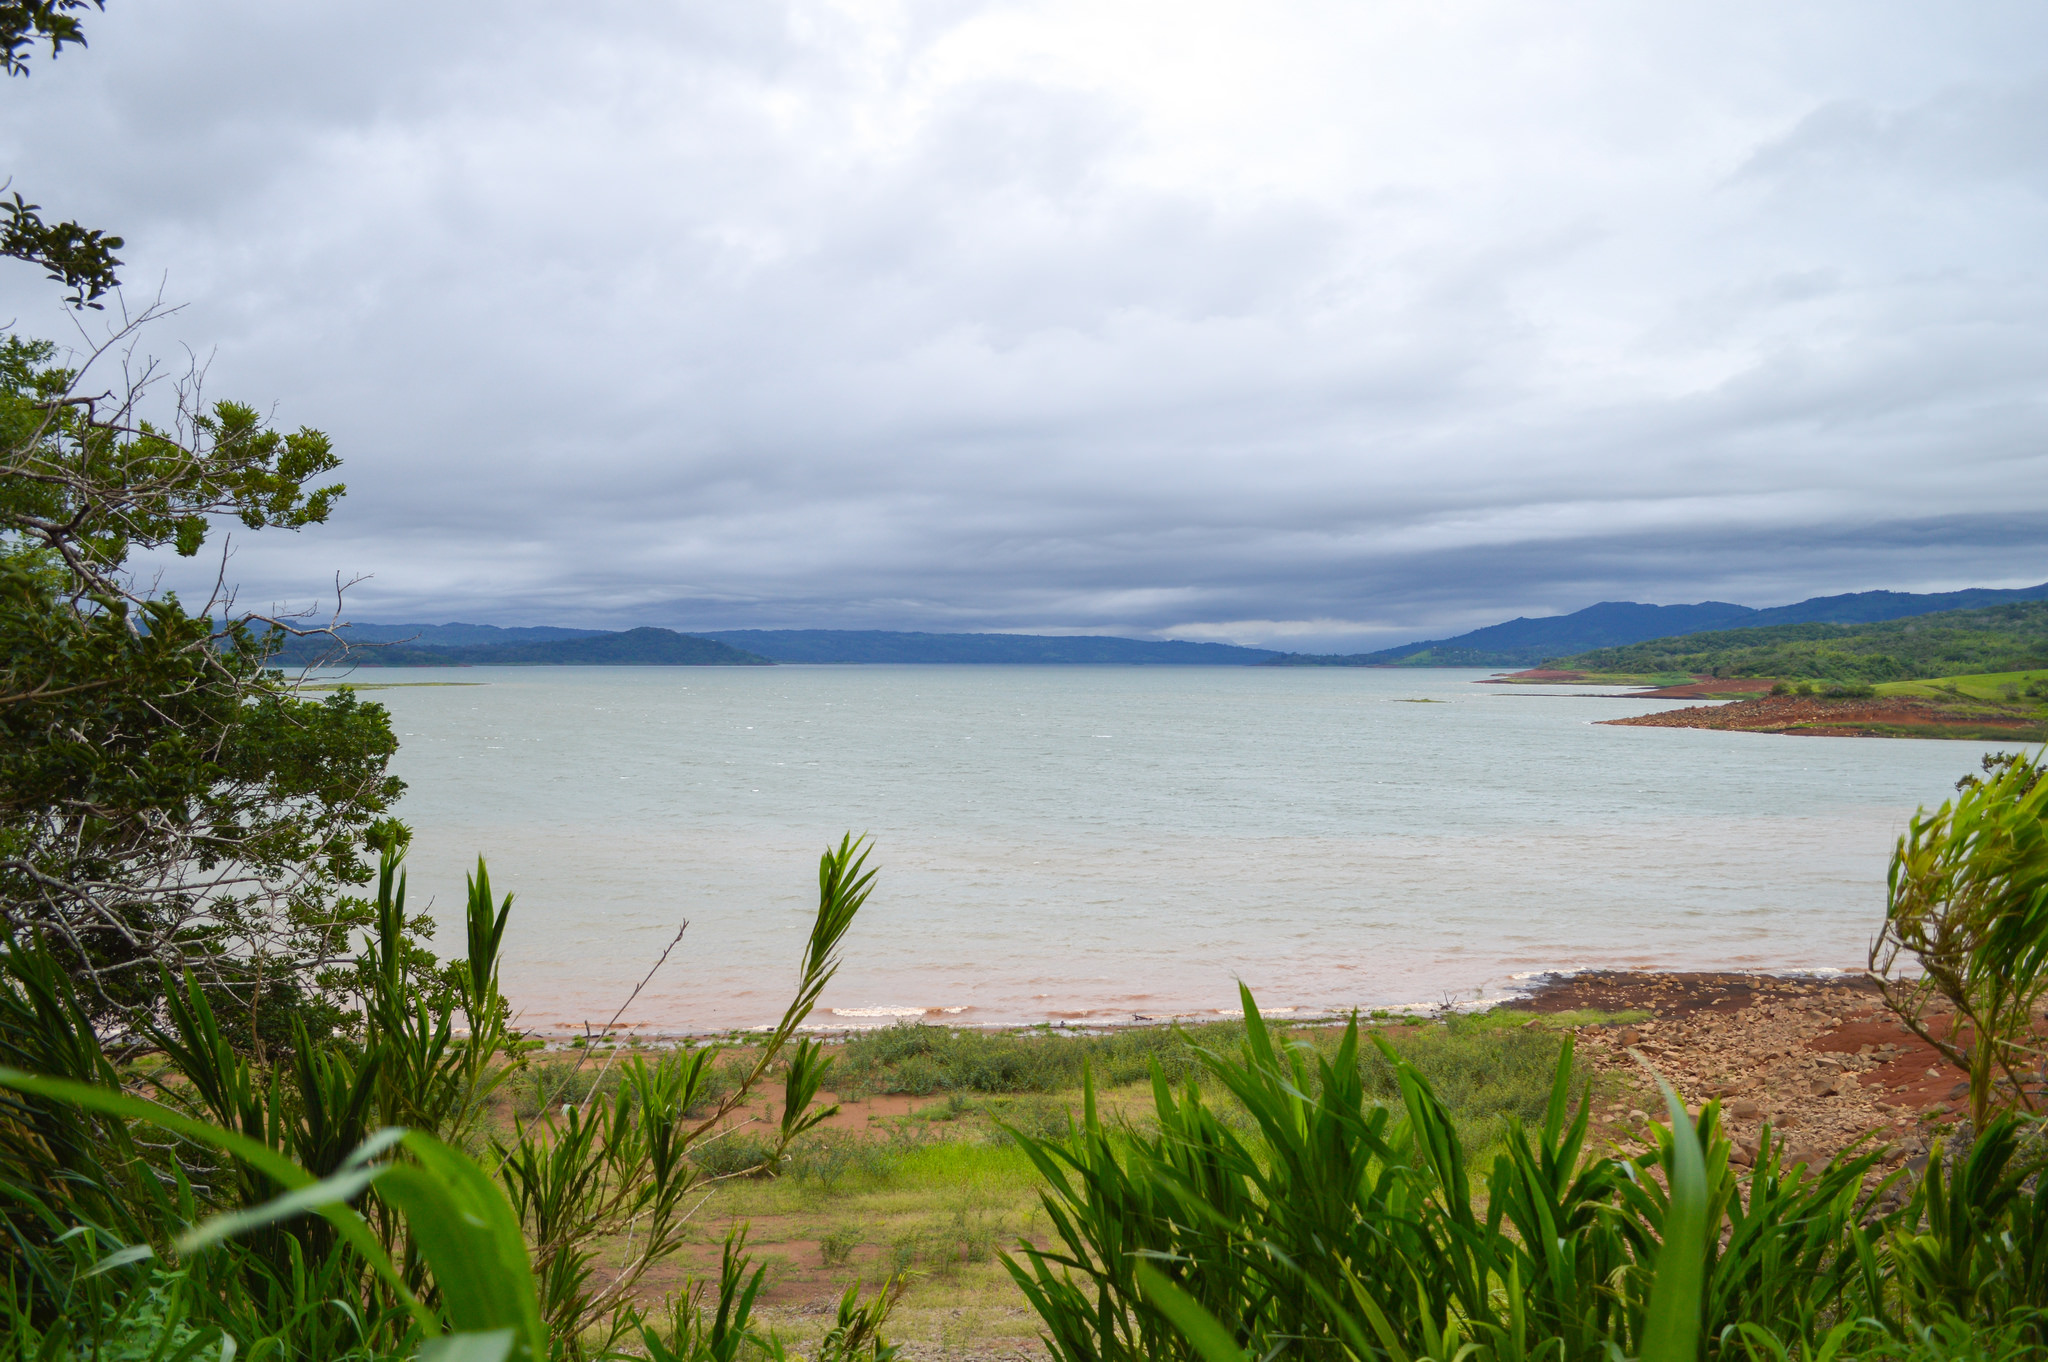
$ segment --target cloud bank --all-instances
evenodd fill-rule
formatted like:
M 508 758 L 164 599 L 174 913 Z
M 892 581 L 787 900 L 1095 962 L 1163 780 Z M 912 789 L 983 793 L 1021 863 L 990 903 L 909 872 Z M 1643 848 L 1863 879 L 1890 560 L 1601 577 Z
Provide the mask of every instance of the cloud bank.
M 91 43 L 4 89 L 3 161 L 33 200 L 127 236 L 129 294 L 186 303 L 147 343 L 210 355 L 209 386 L 333 434 L 352 490 L 328 528 L 239 539 L 230 572 L 248 603 L 315 601 L 335 572 L 372 575 L 350 597 L 355 618 L 596 625 L 1074 630 L 1360 649 L 1613 598 L 1774 604 L 1828 591 L 2030 584 L 2048 577 L 2048 14 L 2037 6 L 1775 5 L 733 3 L 284 6 L 217 0 L 171 7 L 116 4 L 89 26 Z M 51 290 L 20 267 L 0 275 L 0 313 L 35 334 L 68 335 Z

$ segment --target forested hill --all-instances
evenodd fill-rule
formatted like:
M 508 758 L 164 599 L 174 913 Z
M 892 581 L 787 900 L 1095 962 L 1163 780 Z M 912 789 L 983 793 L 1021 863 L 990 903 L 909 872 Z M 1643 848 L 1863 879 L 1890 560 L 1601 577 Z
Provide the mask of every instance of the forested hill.
M 1547 662 L 1560 669 L 1639 675 L 1674 673 L 1736 677 L 1808 678 L 1876 682 L 2023 670 L 2048 665 L 2048 602 L 2030 601 L 1970 610 L 1949 611 L 1875 623 L 1804 623 L 1700 633 L 1583 652 Z
M 1156 641 L 1100 636 L 1047 636 L 1008 634 L 951 634 L 841 630 L 728 630 L 686 635 L 651 627 L 619 633 L 558 628 L 501 628 L 464 624 L 426 625 L 356 624 L 337 631 L 350 643 L 345 663 L 362 666 L 528 665 L 762 665 L 774 662 L 849 664 L 872 663 L 1204 665 L 1258 665 L 1281 655 L 1274 651 L 1207 642 Z M 305 666 L 336 653 L 335 643 L 324 635 L 292 640 L 275 660 L 279 666 Z
M 2048 598 L 2048 583 L 2019 589 L 1973 589 L 1944 593 L 1915 594 L 1880 590 L 1812 598 L 1785 606 L 1760 609 L 1724 602 L 1663 606 L 1626 602 L 1603 602 L 1566 615 L 1533 619 L 1519 618 L 1446 639 L 1424 641 L 1366 654 L 1328 656 L 1287 653 L 1267 665 L 1528 667 L 1570 654 L 1724 630 L 1808 623 L 1866 623 Z
M 576 665 L 623 666 L 773 666 L 771 660 L 718 641 L 657 628 L 642 628 L 616 633 L 588 633 L 570 637 L 527 639 L 513 642 L 463 646 L 424 645 L 414 641 L 384 643 L 370 641 L 363 630 L 351 628 L 345 635 L 352 643 L 345 654 L 323 635 L 292 640 L 273 661 L 279 666 L 334 665 L 365 666 Z M 393 626 L 366 626 L 368 630 L 389 631 Z M 479 628 L 475 626 L 443 626 L 447 628 Z
M 711 630 L 702 635 L 784 663 L 862 663 L 1256 665 L 1281 656 L 1277 651 L 1206 642 L 1140 640 L 1103 636 L 1046 636 L 1015 634 L 952 634 L 859 630 Z

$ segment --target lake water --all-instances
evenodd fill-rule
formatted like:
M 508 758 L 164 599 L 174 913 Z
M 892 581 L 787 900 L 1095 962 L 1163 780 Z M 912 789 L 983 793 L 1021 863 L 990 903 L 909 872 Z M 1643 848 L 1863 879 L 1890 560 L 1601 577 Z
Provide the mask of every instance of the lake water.
M 1938 803 L 1984 749 L 1960 742 L 1800 738 L 1594 724 L 1671 704 L 1475 684 L 1486 672 L 1335 669 L 782 666 L 773 669 L 505 668 L 358 673 L 358 682 L 485 682 L 375 690 L 400 732 L 414 905 L 433 898 L 444 952 L 459 950 L 463 872 L 486 855 L 495 887 L 518 894 L 506 948 L 505 981 L 527 1027 L 559 1031 L 610 1018 L 686 918 L 685 939 L 624 1019 L 655 1031 L 758 1025 L 777 1016 L 791 988 L 815 895 L 817 854 L 845 830 L 871 834 L 880 885 L 853 931 L 818 1020 L 859 1025 L 924 1014 L 965 1022 L 1110 1021 L 1232 1011 L 1241 979 L 1267 1008 L 1312 1011 L 1497 996 L 1530 972 L 1601 966 L 1785 969 L 1859 967 L 1881 913 L 1887 854 L 1916 805 Z

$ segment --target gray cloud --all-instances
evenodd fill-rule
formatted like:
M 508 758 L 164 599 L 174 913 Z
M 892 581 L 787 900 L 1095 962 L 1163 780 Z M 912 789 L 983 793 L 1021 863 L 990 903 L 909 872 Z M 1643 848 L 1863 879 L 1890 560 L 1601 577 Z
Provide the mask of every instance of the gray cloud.
M 1615 598 L 1778 602 L 1824 591 L 2015 584 L 2045 579 L 2048 236 L 2048 19 L 2034 7 L 1463 7 L 718 4 L 677 11 L 513 5 L 290 7 L 220 0 L 176 9 L 113 6 L 78 52 L 7 88 L 0 154 L 33 198 L 127 234 L 130 278 L 190 304 L 149 340 L 211 353 L 211 391 L 253 397 L 337 437 L 352 492 L 327 529 L 239 540 L 232 570 L 247 600 L 312 600 L 334 571 L 374 574 L 353 596 L 357 617 L 617 624 L 1083 629 L 1360 647 Z M 54 335 L 52 295 L 22 269 L 0 277 L 0 314 Z

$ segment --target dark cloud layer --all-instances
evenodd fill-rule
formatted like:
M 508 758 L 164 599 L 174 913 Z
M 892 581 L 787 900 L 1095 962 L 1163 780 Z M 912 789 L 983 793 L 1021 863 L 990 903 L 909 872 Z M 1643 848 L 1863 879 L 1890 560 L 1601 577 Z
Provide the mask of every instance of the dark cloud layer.
M 123 4 L 92 26 L 93 43 L 6 89 L 0 151 L 31 197 L 127 235 L 131 292 L 188 302 L 148 343 L 211 354 L 210 386 L 331 431 L 348 461 L 346 508 L 321 532 L 241 540 L 231 569 L 247 600 L 313 600 L 334 572 L 374 574 L 354 594 L 355 615 L 529 623 L 1087 629 L 1322 647 L 1370 646 L 1613 598 L 1772 604 L 1826 591 L 2028 584 L 2048 577 L 2048 279 L 2048 16 L 2034 5 L 1296 6 L 731 3 L 689 6 Z M 61 334 L 52 294 L 21 269 L 0 278 L 0 304 L 25 330 Z

